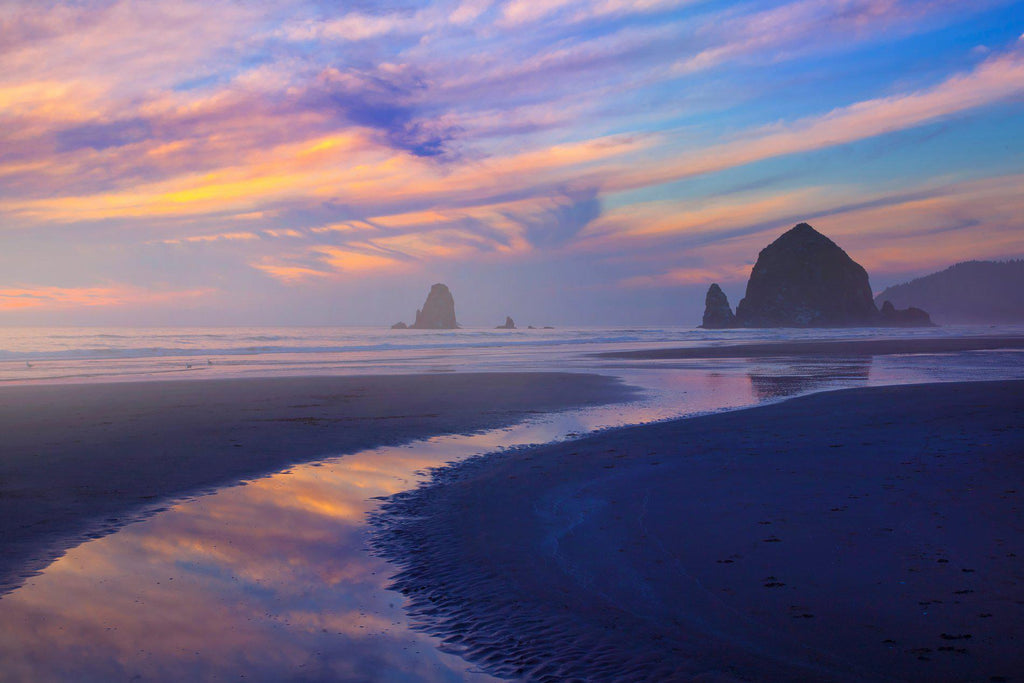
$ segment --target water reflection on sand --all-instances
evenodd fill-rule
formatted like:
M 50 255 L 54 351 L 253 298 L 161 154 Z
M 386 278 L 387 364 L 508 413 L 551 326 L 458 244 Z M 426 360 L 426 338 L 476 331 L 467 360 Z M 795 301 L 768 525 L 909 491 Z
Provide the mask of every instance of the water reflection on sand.
M 736 407 L 819 389 L 935 379 L 934 364 L 853 359 L 826 363 L 791 361 L 736 361 L 696 364 L 685 368 L 616 370 L 627 382 L 648 388 L 648 396 L 633 403 L 548 416 L 519 426 L 474 435 L 433 439 L 398 448 L 384 448 L 306 465 L 195 499 L 180 501 L 165 512 L 74 549 L 22 587 L 0 599 L 0 678 L 7 680 L 202 680 L 244 677 L 251 680 L 442 681 L 494 681 L 460 659 L 437 650 L 437 641 L 410 628 L 400 595 L 387 590 L 390 567 L 367 552 L 366 514 L 376 506 L 374 499 L 414 487 L 426 469 L 483 452 L 521 444 L 546 442 L 606 427 Z M 977 361 L 961 353 L 961 362 L 943 363 L 947 379 L 978 375 Z

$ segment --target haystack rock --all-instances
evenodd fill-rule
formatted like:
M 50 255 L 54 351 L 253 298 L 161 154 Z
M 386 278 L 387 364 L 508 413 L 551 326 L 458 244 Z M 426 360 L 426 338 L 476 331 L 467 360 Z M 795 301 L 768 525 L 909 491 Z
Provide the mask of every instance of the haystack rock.
M 704 313 L 701 327 L 707 329 L 719 329 L 735 327 L 735 318 L 726 296 L 717 283 L 710 286 L 706 296 Z
M 934 326 L 928 313 L 919 308 L 913 307 L 909 307 L 905 309 L 896 309 L 890 301 L 886 300 L 883 304 L 880 310 L 880 324 L 885 326 L 904 327 Z
M 516 329 L 515 323 L 512 318 L 507 316 L 504 324 L 498 326 L 494 329 Z
M 877 325 L 879 321 L 879 313 L 874 303 L 867 272 L 847 255 L 840 247 L 806 223 L 801 223 L 788 231 L 760 252 L 747 285 L 746 296 L 738 304 L 735 323 L 740 327 L 836 327 Z
M 408 327 L 412 329 L 454 329 L 458 327 L 456 320 L 453 296 L 446 285 L 438 283 L 432 286 L 422 309 L 417 311 L 414 323 Z

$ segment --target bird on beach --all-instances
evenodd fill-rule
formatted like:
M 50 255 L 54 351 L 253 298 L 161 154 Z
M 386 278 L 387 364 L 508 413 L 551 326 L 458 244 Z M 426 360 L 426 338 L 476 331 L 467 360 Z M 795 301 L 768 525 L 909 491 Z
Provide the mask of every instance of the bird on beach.
M 28 368 L 32 368 L 33 366 L 30 362 L 26 361 L 26 367 Z
M 208 359 L 207 364 L 209 365 L 207 366 L 212 366 L 212 360 Z

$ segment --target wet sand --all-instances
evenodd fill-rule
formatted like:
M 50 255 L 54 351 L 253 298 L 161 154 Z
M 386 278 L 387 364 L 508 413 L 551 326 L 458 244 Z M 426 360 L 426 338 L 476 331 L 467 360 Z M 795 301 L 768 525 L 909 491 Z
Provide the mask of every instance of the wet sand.
M 512 424 L 540 412 L 623 400 L 633 393 L 615 379 L 593 375 L 561 373 L 491 373 L 407 376 L 276 378 L 0 387 L 0 548 L 0 594 L 10 590 L 85 538 L 103 536 L 126 523 L 157 510 L 169 500 L 281 469 L 290 464 L 443 434 L 464 433 Z
M 775 343 L 740 344 L 700 347 L 652 349 L 603 353 L 594 355 L 605 358 L 640 360 L 664 360 L 730 358 L 759 358 L 789 356 L 861 356 L 903 354 L 926 354 L 1005 349 L 1024 349 L 1024 336 L 980 336 L 978 337 L 886 339 L 833 341 L 791 341 Z
M 392 498 L 378 518 L 377 550 L 403 568 L 395 580 L 421 627 L 444 638 L 447 647 L 499 675 L 543 681 L 1020 681 L 1024 666 L 1020 629 L 1024 610 L 1024 380 L 857 389 L 811 395 L 768 406 L 606 432 L 580 440 L 483 456 L 441 471 L 433 484 Z

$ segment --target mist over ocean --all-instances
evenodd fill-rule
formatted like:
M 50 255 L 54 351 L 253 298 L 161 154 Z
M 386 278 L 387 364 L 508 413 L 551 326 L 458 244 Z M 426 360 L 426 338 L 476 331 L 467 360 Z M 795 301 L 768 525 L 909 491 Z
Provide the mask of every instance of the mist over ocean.
M 374 327 L 74 328 L 32 328 L 12 327 L 0 329 L 0 382 L 9 383 L 116 381 L 241 376 L 383 374 L 517 370 L 564 370 L 593 368 L 599 363 L 590 354 L 641 348 L 684 347 L 814 339 L 923 338 L 1022 333 L 1023 325 L 982 325 L 907 329 L 849 328 L 823 330 L 777 329 L 703 330 L 690 327 L 580 327 L 504 330 L 469 328 L 454 330 L 392 330 Z

